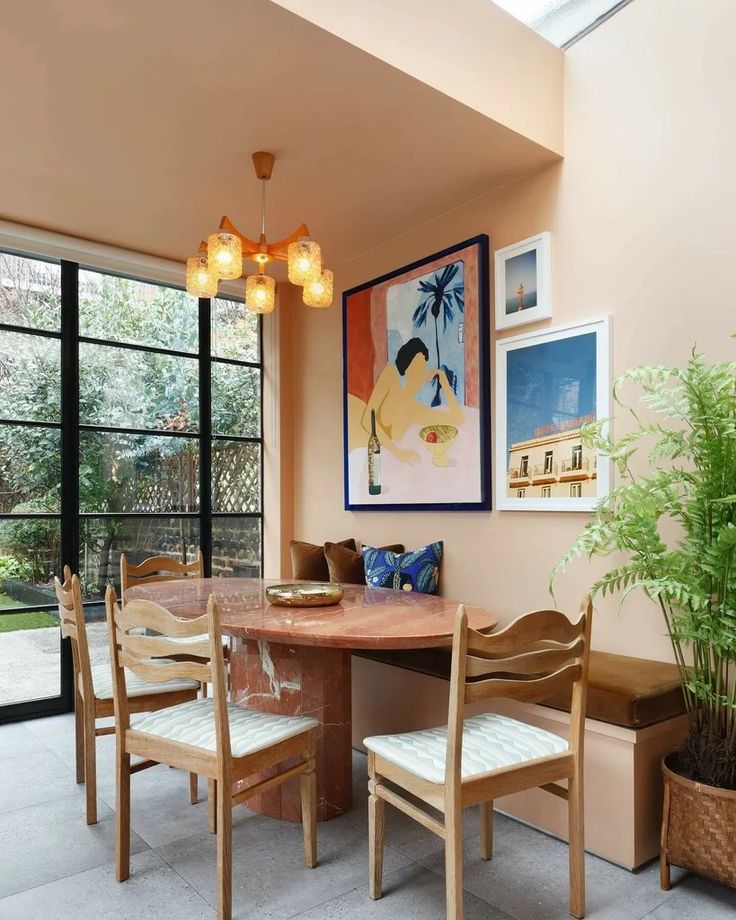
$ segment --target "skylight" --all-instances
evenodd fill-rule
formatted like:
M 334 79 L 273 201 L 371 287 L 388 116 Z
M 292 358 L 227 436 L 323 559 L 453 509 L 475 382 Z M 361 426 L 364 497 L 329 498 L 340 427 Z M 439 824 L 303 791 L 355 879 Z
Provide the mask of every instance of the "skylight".
M 493 0 L 496 4 L 529 26 L 545 38 L 559 47 L 565 48 L 600 24 L 606 19 L 627 4 L 631 0 Z

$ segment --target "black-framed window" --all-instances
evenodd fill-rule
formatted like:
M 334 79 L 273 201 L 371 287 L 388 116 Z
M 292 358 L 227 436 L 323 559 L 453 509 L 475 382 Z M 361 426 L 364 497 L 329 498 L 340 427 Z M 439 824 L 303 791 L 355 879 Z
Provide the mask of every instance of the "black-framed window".
M 28 625 L 30 608 L 45 624 L 54 621 L 52 578 L 67 563 L 80 574 L 88 620 L 103 635 L 101 599 L 108 582 L 119 586 L 119 557 L 124 552 L 134 562 L 160 552 L 188 562 L 202 550 L 206 574 L 260 575 L 263 555 L 262 323 L 233 298 L 194 299 L 178 288 L 101 271 L 67 261 L 55 263 L 16 253 L 0 252 L 0 668 L 3 626 L 20 613 Z M 39 684 L 39 699 L 4 699 L 0 679 L 0 720 L 69 709 L 72 701 L 68 650 L 61 647 L 55 692 Z

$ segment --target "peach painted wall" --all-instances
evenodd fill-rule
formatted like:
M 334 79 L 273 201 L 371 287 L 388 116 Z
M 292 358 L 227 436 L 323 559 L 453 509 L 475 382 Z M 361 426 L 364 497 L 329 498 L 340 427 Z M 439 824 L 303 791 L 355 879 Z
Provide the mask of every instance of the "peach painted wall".
M 318 0 L 273 0 L 278 4 L 460 102 L 557 153 L 562 153 L 564 133 L 562 99 L 564 57 L 561 51 L 489 0 L 457 0 L 450 6 L 446 0 Z
M 566 53 L 566 160 L 484 196 L 340 266 L 335 273 L 338 292 L 478 233 L 489 233 L 494 250 L 545 229 L 552 231 L 554 324 L 609 313 L 613 314 L 614 372 L 639 363 L 684 362 L 694 341 L 713 358 L 736 357 L 736 346 L 727 339 L 736 326 L 733 268 L 736 262 L 736 187 L 732 165 L 736 139 L 732 91 L 736 83 L 736 56 L 723 51 L 722 36 L 736 33 L 736 7 L 728 0 L 677 0 L 637 0 Z M 323 312 L 294 305 L 294 533 L 301 539 L 320 541 L 354 536 L 373 545 L 400 541 L 413 548 L 439 538 L 446 542 L 441 588 L 447 596 L 492 608 L 504 622 L 525 610 L 548 604 L 548 570 L 585 524 L 585 515 L 556 513 L 348 513 L 343 510 L 341 315 L 338 296 L 335 308 Z M 631 655 L 669 658 L 669 649 L 656 608 L 633 596 L 621 611 L 615 600 L 598 604 L 594 630 L 594 646 Z M 558 604 L 571 613 L 601 566 L 581 561 L 559 582 Z

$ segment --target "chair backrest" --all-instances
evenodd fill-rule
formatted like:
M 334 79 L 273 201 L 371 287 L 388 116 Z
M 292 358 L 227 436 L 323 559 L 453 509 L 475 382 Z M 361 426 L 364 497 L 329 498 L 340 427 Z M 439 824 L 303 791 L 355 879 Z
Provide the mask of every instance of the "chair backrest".
M 227 687 L 219 613 L 213 595 L 209 600 L 206 615 L 191 619 L 178 618 L 156 602 L 141 599 L 131 600 L 121 609 L 114 588 L 109 585 L 105 597 L 113 674 L 113 695 L 116 723 L 123 731 L 130 727 L 128 701 L 124 669 L 128 669 L 145 681 L 155 684 L 176 679 L 190 679 L 212 684 L 218 752 L 229 758 L 230 748 L 226 695 Z M 195 639 L 205 637 L 187 644 L 187 660 L 169 660 L 181 655 L 181 645 L 171 639 Z
M 572 685 L 572 701 L 569 740 L 569 750 L 575 755 L 582 749 L 592 617 L 592 603 L 590 597 L 585 597 L 581 605 L 581 615 L 574 624 L 560 611 L 544 610 L 523 614 L 500 632 L 487 635 L 468 628 L 466 611 L 460 606 L 457 613 L 453 640 L 446 768 L 446 783 L 459 784 L 464 705 L 500 697 L 534 703 L 548 698 L 556 691 Z
M 64 566 L 63 572 L 64 580 L 63 584 L 55 576 L 54 586 L 58 604 L 61 634 L 65 638 L 69 638 L 71 642 L 75 685 L 75 693 L 79 690 L 80 682 L 85 700 L 90 701 L 94 696 L 89 650 L 79 576 L 72 574 L 69 566 Z
M 189 577 L 204 578 L 203 554 L 199 552 L 195 561 L 188 563 L 181 563 L 169 556 L 161 555 L 150 557 L 137 565 L 129 563 L 125 554 L 121 554 L 120 561 L 120 577 L 121 593 L 123 601 L 128 588 L 136 585 Z

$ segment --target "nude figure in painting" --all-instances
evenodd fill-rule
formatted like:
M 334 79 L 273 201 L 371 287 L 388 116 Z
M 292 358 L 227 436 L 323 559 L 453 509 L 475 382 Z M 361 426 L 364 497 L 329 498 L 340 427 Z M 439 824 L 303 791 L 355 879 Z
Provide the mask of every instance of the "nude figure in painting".
M 388 364 L 379 375 L 367 404 L 358 397 L 349 394 L 348 399 L 350 450 L 366 446 L 370 432 L 371 410 L 375 410 L 378 437 L 381 444 L 399 460 L 410 465 L 419 464 L 421 456 L 417 450 L 402 448 L 398 444 L 412 426 L 447 424 L 458 427 L 463 423 L 464 414 L 445 372 L 428 367 L 429 351 L 420 338 L 412 338 L 399 349 L 393 364 Z M 432 408 L 419 401 L 417 397 L 423 386 L 437 376 L 444 396 L 445 406 Z

